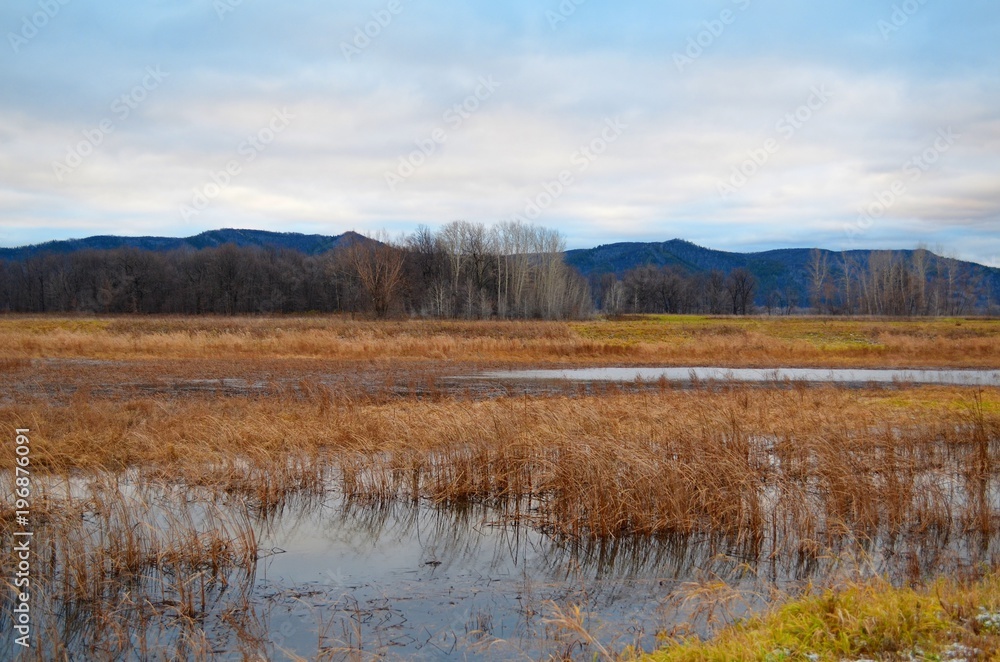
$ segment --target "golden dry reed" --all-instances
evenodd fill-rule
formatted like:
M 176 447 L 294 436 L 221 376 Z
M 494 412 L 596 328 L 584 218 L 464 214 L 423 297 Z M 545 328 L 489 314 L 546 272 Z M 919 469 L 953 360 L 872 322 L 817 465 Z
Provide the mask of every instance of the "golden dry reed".
M 294 497 L 315 498 L 333 492 L 355 507 L 421 501 L 442 505 L 485 504 L 509 519 L 585 545 L 634 540 L 725 538 L 726 550 L 750 561 L 781 557 L 807 564 L 851 541 L 911 539 L 912 577 L 921 575 L 920 543 L 936 550 L 961 541 L 989 543 L 999 533 L 996 500 L 1000 422 L 1000 390 L 938 387 L 867 389 L 698 385 L 680 390 L 665 382 L 627 392 L 609 385 L 598 395 L 472 399 L 442 390 L 435 377 L 489 365 L 720 365 L 724 366 L 987 367 L 1000 366 L 1000 326 L 992 320 L 934 320 L 908 321 L 678 317 L 568 323 L 449 322 L 411 321 L 376 323 L 339 318 L 67 318 L 0 317 L 0 367 L 9 375 L 0 402 L 0 435 L 10 439 L 15 428 L 31 428 L 34 483 L 43 487 L 31 504 L 40 559 L 39 627 L 47 646 L 36 659 L 66 659 L 71 653 L 113 660 L 137 651 L 144 658 L 166 642 L 176 659 L 212 657 L 207 623 L 232 635 L 245 658 L 266 656 L 266 637 L 249 596 L 257 554 L 254 526 L 276 515 Z M 159 385 L 158 376 L 205 378 L 210 368 L 212 379 L 233 375 L 277 383 L 256 396 L 238 390 L 193 394 Z M 9 499 L 0 501 L 0 544 L 12 541 L 14 510 Z M 314 377 L 324 370 L 347 381 L 341 387 Z M 11 471 L 0 471 L 0 490 L 10 495 Z M 401 396 L 410 378 L 423 392 Z M 563 612 L 563 621 L 579 623 L 579 613 Z M 13 577 L 6 557 L 0 571 Z
M 57 660 L 83 655 L 88 659 L 111 660 L 137 655 L 142 659 L 154 659 L 159 653 L 174 659 L 208 658 L 213 646 L 209 633 L 217 637 L 231 631 L 239 635 L 255 624 L 248 608 L 257 556 L 257 543 L 249 510 L 229 504 L 224 508 L 211 498 L 200 498 L 188 490 L 181 499 L 177 494 L 138 486 L 135 472 L 111 475 L 98 473 L 63 481 L 55 476 L 37 477 L 33 485 L 31 607 L 38 636 L 19 659 Z M 12 513 L 4 512 L 0 540 L 8 549 L 12 543 Z M 3 555 L 0 568 L 5 577 L 14 577 L 13 555 Z M 242 647 L 260 647 L 258 639 L 239 636 Z M 7 476 L 2 476 L 0 487 L 12 487 Z M 0 612 L 0 622 L 11 615 L 6 608 Z
M 120 361 L 162 359 L 220 359 L 246 361 L 261 359 L 316 359 L 358 361 L 448 361 L 526 365 L 550 364 L 607 365 L 663 364 L 780 367 L 800 366 L 907 367 L 997 367 L 1000 363 L 1000 322 L 986 319 L 942 319 L 900 320 L 780 317 L 772 318 L 719 318 L 692 316 L 654 316 L 583 322 L 426 321 L 370 322 L 335 316 L 255 318 L 169 317 L 73 318 L 6 316 L 0 318 L 0 361 L 19 362 L 34 358 L 82 358 Z
M 997 522 L 989 493 L 997 472 L 998 391 L 946 388 L 874 390 L 825 387 L 785 389 L 738 387 L 673 390 L 664 384 L 661 390 L 619 395 L 535 398 L 515 397 L 478 401 L 404 399 L 380 405 L 338 398 L 323 387 L 281 398 L 150 399 L 115 402 L 78 399 L 65 406 L 46 404 L 0 408 L 0 420 L 38 430 L 33 441 L 33 466 L 62 475 L 77 469 L 114 472 L 137 467 L 146 480 L 193 485 L 246 497 L 256 511 L 268 512 L 290 494 L 320 492 L 334 480 L 347 498 L 366 501 L 427 499 L 437 503 L 481 502 L 494 505 L 545 530 L 576 537 L 713 533 L 755 545 L 765 538 L 806 551 L 821 548 L 840 537 L 914 533 L 946 535 L 957 528 L 991 534 Z

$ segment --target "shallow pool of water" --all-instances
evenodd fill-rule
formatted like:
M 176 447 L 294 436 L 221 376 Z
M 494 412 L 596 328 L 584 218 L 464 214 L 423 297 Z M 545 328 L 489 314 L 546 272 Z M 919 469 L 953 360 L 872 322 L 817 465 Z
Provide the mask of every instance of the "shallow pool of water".
M 596 650 L 582 647 L 579 636 L 554 623 L 578 607 L 582 625 L 606 648 L 619 651 L 630 644 L 652 649 L 657 632 L 687 627 L 696 633 L 705 633 L 705 614 L 697 615 L 698 600 L 684 601 L 703 587 L 720 581 L 739 592 L 740 600 L 727 607 L 729 619 L 763 606 L 772 589 L 793 591 L 807 581 L 823 581 L 851 568 L 896 578 L 963 571 L 998 564 L 998 540 L 964 533 L 958 520 L 941 538 L 877 535 L 869 541 L 844 540 L 834 548 L 803 556 L 781 535 L 738 544 L 729 539 L 696 534 L 671 537 L 630 537 L 602 540 L 557 538 L 529 525 L 534 501 L 524 505 L 521 520 L 511 519 L 511 513 L 482 504 L 444 505 L 427 501 L 345 501 L 333 479 L 323 493 L 291 497 L 274 510 L 249 515 L 256 536 L 257 562 L 233 571 L 226 586 L 215 585 L 195 624 L 207 634 L 215 659 L 243 659 L 242 628 L 234 628 L 232 614 L 244 614 L 245 627 L 259 633 L 270 659 L 293 659 L 287 654 L 334 659 L 544 659 L 553 655 L 593 658 Z M 248 516 L 243 497 L 215 500 L 195 489 L 150 485 L 137 474 L 95 484 L 82 478 L 46 486 L 50 497 L 74 498 L 85 511 L 80 527 L 88 546 L 101 546 L 92 509 L 113 501 L 113 493 L 140 504 L 131 515 L 160 530 L 212 532 L 220 522 L 237 522 Z M 150 592 L 157 607 L 169 613 L 145 636 L 153 647 L 177 641 L 178 634 L 170 615 L 175 596 L 154 586 Z M 67 611 L 55 604 L 39 622 L 62 627 Z M 961 503 L 963 491 L 955 484 L 949 502 Z M 88 629 L 73 640 L 83 654 Z M 983 497 L 995 505 L 998 495 L 992 488 Z M 161 579 L 152 568 L 149 580 L 154 585 Z M 938 475 L 933 482 L 940 487 L 948 482 Z
M 763 383 L 796 382 L 856 384 L 874 383 L 879 384 L 940 384 L 978 386 L 1000 386 L 1000 370 L 939 370 L 871 369 L 774 368 L 767 369 L 704 367 L 610 367 L 601 368 L 530 370 L 489 372 L 482 374 L 482 378 L 510 381 L 529 380 L 596 381 L 624 382 L 664 380 L 674 382 L 691 382 L 702 381 Z
M 595 543 L 559 542 L 531 528 L 505 522 L 497 511 L 482 507 L 440 509 L 429 504 L 395 504 L 383 507 L 355 506 L 328 502 L 327 506 L 278 519 L 274 527 L 262 532 L 261 546 L 279 551 L 260 561 L 254 595 L 269 617 L 273 643 L 304 653 L 318 644 L 328 650 L 359 650 L 406 659 L 540 658 L 568 643 L 544 623 L 558 607 L 580 606 L 592 631 L 607 646 L 620 649 L 629 644 L 654 645 L 656 631 L 669 625 L 669 599 L 680 582 L 690 580 L 700 568 L 711 566 L 728 575 L 739 562 L 712 557 L 726 549 L 690 540 L 681 545 L 649 540 Z
M 788 542 L 778 539 L 746 544 L 698 535 L 664 538 L 642 537 L 607 540 L 559 540 L 534 528 L 505 519 L 500 511 L 484 506 L 436 506 L 432 503 L 350 504 L 331 494 L 320 506 L 285 511 L 259 534 L 264 556 L 258 565 L 253 599 L 266 617 L 272 644 L 309 656 L 322 651 L 362 651 L 396 659 L 543 659 L 571 648 L 576 655 L 592 659 L 596 650 L 575 645 L 576 636 L 554 625 L 552 619 L 579 606 L 586 629 L 610 651 L 633 645 L 654 649 L 657 633 L 687 626 L 695 633 L 706 633 L 704 618 L 692 613 L 700 601 L 686 601 L 703 582 L 722 581 L 742 597 L 731 606 L 730 618 L 761 608 L 772 589 L 792 591 L 810 581 L 824 581 L 854 562 L 858 571 L 900 578 L 907 563 L 916 565 L 920 574 L 951 570 L 995 559 L 995 543 L 956 537 L 946 541 L 906 540 L 900 536 L 848 542 L 812 557 L 772 551 Z

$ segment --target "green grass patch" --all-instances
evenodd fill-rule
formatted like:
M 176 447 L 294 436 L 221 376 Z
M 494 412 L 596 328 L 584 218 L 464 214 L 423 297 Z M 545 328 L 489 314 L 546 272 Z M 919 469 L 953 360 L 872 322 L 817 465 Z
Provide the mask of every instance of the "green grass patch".
M 0 333 L 10 332 L 40 334 L 51 333 L 55 331 L 66 331 L 88 333 L 95 333 L 107 330 L 111 321 L 103 319 L 83 318 L 48 317 L 17 317 L 0 318 Z
M 691 315 L 631 315 L 620 318 L 571 323 L 570 327 L 579 336 L 589 340 L 627 344 L 648 343 L 673 343 L 710 336 L 753 335 L 782 342 L 804 341 L 823 351 L 835 352 L 880 349 L 889 338 L 937 339 L 1000 338 L 1000 320 L 968 318 L 870 319 L 863 318 L 789 317 L 743 317 Z
M 649 654 L 645 659 L 653 662 L 747 660 L 775 661 L 780 660 L 913 659 L 994 659 L 1000 651 L 1000 580 L 992 574 L 977 582 L 963 583 L 942 579 L 931 585 L 915 589 L 894 587 L 884 580 L 873 580 L 809 594 L 782 604 L 763 616 L 755 617 L 719 631 L 710 640 L 686 639 L 668 641 L 663 649 Z
M 860 398 L 869 409 L 899 410 L 918 412 L 937 412 L 943 414 L 963 413 L 974 417 L 980 409 L 984 415 L 1000 415 L 1000 387 L 985 387 L 974 389 L 959 386 L 939 385 L 923 385 L 912 388 L 888 388 L 869 391 Z

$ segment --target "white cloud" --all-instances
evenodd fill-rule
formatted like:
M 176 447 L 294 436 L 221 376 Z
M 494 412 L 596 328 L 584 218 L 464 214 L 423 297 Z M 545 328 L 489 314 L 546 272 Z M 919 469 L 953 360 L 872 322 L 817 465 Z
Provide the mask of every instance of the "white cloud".
M 93 36 L 78 9 L 52 35 L 80 34 L 77 41 L 33 43 L 21 69 L 9 69 L 3 80 L 26 91 L 0 100 L 0 242 L 23 232 L 2 232 L 34 223 L 42 240 L 73 231 L 177 234 L 178 228 L 292 223 L 331 233 L 442 223 L 459 217 L 487 221 L 519 213 L 562 169 L 574 170 L 575 180 L 538 221 L 560 228 L 574 244 L 686 236 L 725 249 L 762 241 L 785 246 L 823 239 L 837 248 L 839 229 L 855 220 L 857 209 L 899 178 L 905 161 L 934 143 L 936 130 L 950 126 L 963 136 L 889 209 L 870 240 L 911 244 L 949 229 L 949 240 L 972 252 L 995 241 L 1000 205 L 995 183 L 1000 172 L 1000 100 L 993 67 L 964 65 L 945 75 L 896 65 L 858 67 L 858 53 L 837 53 L 847 43 L 875 54 L 886 45 L 845 33 L 831 34 L 826 57 L 799 57 L 792 41 L 780 47 L 760 32 L 756 51 L 741 45 L 761 26 L 749 17 L 681 75 L 668 57 L 684 35 L 664 35 L 657 50 L 653 21 L 633 28 L 645 35 L 642 48 L 630 48 L 613 33 L 604 35 L 600 9 L 574 17 L 572 28 L 552 36 L 529 6 L 464 9 L 462 37 L 447 41 L 457 26 L 443 22 L 442 13 L 412 6 L 355 63 L 344 62 L 337 45 L 369 10 L 334 11 L 318 5 L 281 16 L 247 3 L 221 23 L 192 4 L 158 22 L 139 9 L 117 19 L 111 30 L 138 29 L 124 46 L 86 50 Z M 144 66 L 160 63 L 171 76 L 61 183 L 52 174 L 52 164 L 107 114 L 110 101 L 133 85 Z M 194 221 L 179 225 L 178 208 L 230 159 L 239 159 L 242 173 Z M 384 177 L 436 129 L 446 130 L 447 140 L 393 193 Z M 629 129 L 582 173 L 574 167 L 573 154 L 600 133 L 606 118 L 622 117 Z M 293 123 L 250 163 L 238 150 L 244 138 L 262 129 L 278 107 L 295 113 Z M 770 139 L 781 148 L 727 201 L 719 197 L 718 184 Z M 493 76 L 503 85 L 459 126 L 449 126 L 444 113 L 472 93 L 480 76 Z M 819 85 L 833 95 L 788 137 L 778 127 L 785 115 L 802 107 Z M 894 40 L 894 49 L 921 35 L 916 28 Z

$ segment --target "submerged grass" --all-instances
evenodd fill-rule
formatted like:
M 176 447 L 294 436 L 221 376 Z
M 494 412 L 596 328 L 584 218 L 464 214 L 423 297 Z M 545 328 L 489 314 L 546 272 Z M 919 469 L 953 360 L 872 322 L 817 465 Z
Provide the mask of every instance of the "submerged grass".
M 988 405 L 998 399 L 996 390 L 920 389 L 877 390 L 832 388 L 763 389 L 744 386 L 674 390 L 663 384 L 661 390 L 617 395 L 536 398 L 510 397 L 479 401 L 406 399 L 378 404 L 341 399 L 321 386 L 281 398 L 232 398 L 215 401 L 146 399 L 117 402 L 79 397 L 67 406 L 47 404 L 0 408 L 0 420 L 34 429 L 32 466 L 52 472 L 138 470 L 158 482 L 194 485 L 246 498 L 253 508 L 265 513 L 293 494 L 321 491 L 333 477 L 346 497 L 367 502 L 426 499 L 441 504 L 488 502 L 553 534 L 574 537 L 722 533 L 758 550 L 765 540 L 787 552 L 814 553 L 840 538 L 913 532 L 943 536 L 968 528 L 990 537 L 998 524 L 990 495 L 1000 468 L 1000 418 Z M 895 397 L 934 400 L 926 409 L 897 407 Z
M 69 481 L 39 477 L 33 481 L 30 595 L 35 635 L 30 649 L 18 658 L 44 660 L 84 658 L 98 660 L 167 657 L 178 659 L 207 658 L 215 639 L 233 630 L 238 621 L 231 614 L 245 613 L 256 564 L 258 544 L 247 508 L 223 506 L 190 493 L 181 497 L 125 481 L 121 475 L 98 474 Z M 0 521 L 0 540 L 8 550 L 14 545 L 12 514 L 5 510 Z M 12 631 L 12 593 L 5 591 L 0 610 L 0 629 Z M 0 569 L 5 577 L 14 577 L 14 556 L 0 557 Z M 8 476 L 0 478 L 6 493 L 14 493 Z

